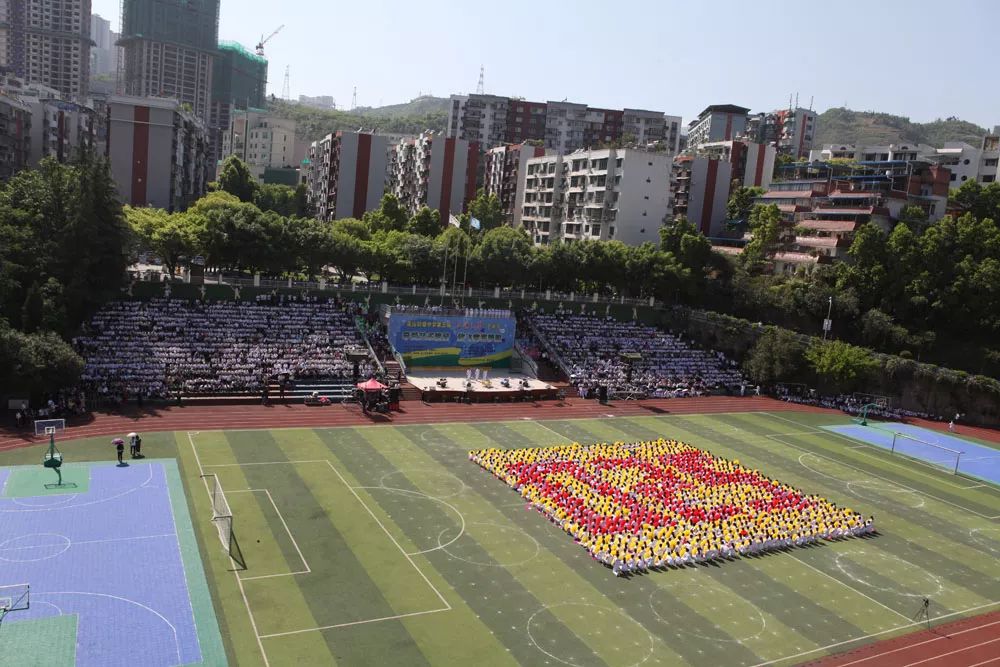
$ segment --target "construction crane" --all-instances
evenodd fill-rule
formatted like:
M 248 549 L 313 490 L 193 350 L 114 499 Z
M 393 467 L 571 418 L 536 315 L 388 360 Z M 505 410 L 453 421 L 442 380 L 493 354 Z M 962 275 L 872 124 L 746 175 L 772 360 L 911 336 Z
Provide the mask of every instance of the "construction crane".
M 260 56 L 264 56 L 264 45 L 280 32 L 285 26 L 283 24 L 280 26 L 271 33 L 265 37 L 262 35 L 260 40 L 256 47 L 256 54 Z

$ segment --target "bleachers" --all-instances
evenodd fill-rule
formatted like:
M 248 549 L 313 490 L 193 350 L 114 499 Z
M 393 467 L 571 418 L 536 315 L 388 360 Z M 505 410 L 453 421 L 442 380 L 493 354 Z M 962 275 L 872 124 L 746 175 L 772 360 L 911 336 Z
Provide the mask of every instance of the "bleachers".
M 349 349 L 365 347 L 355 327 L 353 305 L 342 304 L 333 299 L 281 297 L 274 301 L 269 295 L 250 302 L 228 302 L 206 303 L 166 299 L 112 302 L 96 314 L 85 332 L 73 342 L 87 363 L 82 378 L 87 389 L 99 396 L 123 400 L 139 395 L 148 398 L 175 398 L 180 394 L 187 402 L 260 401 L 266 386 L 273 401 L 279 394 L 278 380 L 288 378 L 287 392 L 296 392 L 303 381 L 316 381 L 322 390 L 338 396 L 343 394 L 342 384 L 352 384 L 355 363 L 346 356 Z M 361 377 L 369 377 L 375 366 L 370 358 L 358 364 Z
M 531 314 L 528 319 L 549 355 L 569 371 L 571 383 L 585 394 L 595 392 L 599 386 L 607 386 L 611 395 L 629 397 L 680 397 L 733 391 L 744 381 L 736 364 L 720 353 L 695 347 L 670 332 L 636 322 L 622 322 L 615 319 L 565 313 L 551 314 Z M 622 355 L 636 355 L 631 361 Z

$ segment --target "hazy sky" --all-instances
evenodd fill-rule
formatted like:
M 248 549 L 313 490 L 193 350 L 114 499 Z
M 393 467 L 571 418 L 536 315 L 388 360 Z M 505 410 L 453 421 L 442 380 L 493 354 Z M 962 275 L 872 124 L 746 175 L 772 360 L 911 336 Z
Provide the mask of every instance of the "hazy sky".
M 406 101 L 421 93 L 441 96 L 475 91 L 481 64 L 485 66 L 486 92 L 541 101 L 567 99 L 596 106 L 646 108 L 682 115 L 687 122 L 709 103 L 735 103 L 760 111 L 787 106 L 790 94 L 798 93 L 800 105 L 824 110 L 835 105 L 907 115 L 916 122 L 955 116 L 989 127 L 1000 123 L 1000 76 L 997 46 L 1000 4 L 997 0 L 840 0 L 834 3 L 757 0 L 601 0 L 475 2 L 468 0 L 334 2 L 329 0 L 222 0 L 219 38 L 239 41 L 251 49 L 264 34 L 285 23 L 284 29 L 268 43 L 269 91 L 280 96 L 286 66 L 290 66 L 290 94 L 333 94 L 339 107 L 348 108 L 354 85 L 361 107 Z M 117 24 L 119 0 L 92 0 L 93 11 Z

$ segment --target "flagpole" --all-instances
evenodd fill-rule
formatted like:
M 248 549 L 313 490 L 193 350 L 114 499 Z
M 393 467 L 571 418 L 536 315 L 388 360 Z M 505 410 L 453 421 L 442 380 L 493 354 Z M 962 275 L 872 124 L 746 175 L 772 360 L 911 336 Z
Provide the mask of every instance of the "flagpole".
M 470 252 L 471 251 L 467 250 L 465 258 L 465 264 L 463 272 L 463 286 L 462 299 L 461 303 L 464 308 L 464 300 L 466 291 L 465 287 L 467 283 L 467 275 L 468 261 Z
M 447 263 L 449 246 L 446 244 L 445 250 L 443 270 L 442 274 L 441 283 L 442 291 L 441 295 L 440 304 L 443 308 L 444 293 L 443 293 L 446 288 Z

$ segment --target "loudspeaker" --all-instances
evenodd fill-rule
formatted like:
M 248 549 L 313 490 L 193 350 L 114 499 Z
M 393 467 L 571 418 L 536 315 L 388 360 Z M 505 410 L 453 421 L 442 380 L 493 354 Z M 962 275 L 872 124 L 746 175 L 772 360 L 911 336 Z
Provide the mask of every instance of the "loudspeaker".
M 598 392 L 599 402 L 602 404 L 606 404 L 608 399 L 608 387 L 604 385 L 600 385 L 598 388 Z

